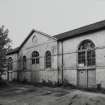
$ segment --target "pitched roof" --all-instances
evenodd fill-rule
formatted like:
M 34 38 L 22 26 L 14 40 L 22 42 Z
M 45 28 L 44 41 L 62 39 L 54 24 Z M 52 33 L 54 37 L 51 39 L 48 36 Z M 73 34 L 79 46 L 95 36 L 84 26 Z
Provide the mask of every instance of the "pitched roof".
M 7 55 L 14 54 L 14 53 L 18 53 L 19 51 L 31 36 L 35 31 L 49 37 L 54 39 L 61 40 L 67 40 L 65 39 L 76 37 L 82 35 L 86 35 L 88 33 L 94 32 L 105 29 L 105 20 L 101 21 L 100 21 L 89 25 L 78 28 L 73 30 L 62 33 L 54 36 L 49 36 L 49 35 L 39 31 L 33 29 L 26 38 L 20 46 L 21 47 L 18 47 L 8 52 Z
M 33 29 L 26 38 L 20 46 L 19 49 L 20 50 L 27 41 L 33 34 L 35 32 L 39 33 L 43 35 L 56 40 L 56 38 L 45 33 L 37 30 Z
M 7 54 L 8 55 L 16 53 L 18 53 L 20 50 L 31 36 L 32 36 L 34 32 L 37 32 L 44 35 L 45 36 L 50 37 L 48 38 L 52 38 L 56 40 L 57 39 L 43 32 L 33 29 L 32 29 L 28 36 L 26 38 L 19 47 L 16 48 L 9 51 Z
M 7 52 L 7 55 L 11 55 L 12 54 L 20 52 L 19 51 L 23 46 L 26 42 L 31 36 L 35 31 L 36 30 L 32 30 L 28 36 L 27 38 L 26 36 L 26 38 L 20 46 Z
M 26 42 L 31 36 L 35 31 L 36 30 L 32 30 L 28 36 L 27 38 L 26 36 L 26 38 L 20 46 L 7 52 L 7 55 L 11 55 L 12 54 L 20 52 L 19 51 L 23 46 Z
M 19 49 L 19 47 L 18 47 L 14 49 L 12 49 L 6 53 L 8 54 L 6 55 L 12 55 L 10 54 L 18 53 Z
M 54 37 L 58 40 L 66 40 L 66 39 L 75 37 L 86 34 L 87 33 L 95 32 L 99 30 L 105 29 L 105 20 L 101 21 L 85 26 L 81 27 L 80 28 L 69 31 L 63 33 L 53 36 Z
M 20 50 L 27 41 L 32 35 L 35 31 L 36 30 L 32 29 L 28 36 L 26 38 L 20 46 L 19 49 Z

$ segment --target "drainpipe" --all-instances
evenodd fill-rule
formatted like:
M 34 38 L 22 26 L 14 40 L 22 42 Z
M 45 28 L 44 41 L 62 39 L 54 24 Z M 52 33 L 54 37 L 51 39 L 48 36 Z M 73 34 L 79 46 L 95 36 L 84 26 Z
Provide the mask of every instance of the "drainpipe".
M 7 79 L 9 82 L 9 64 L 8 62 L 7 73 Z
M 58 85 L 60 85 L 62 83 L 63 84 L 63 41 L 61 41 L 61 54 L 59 53 L 59 47 L 60 47 L 59 42 L 57 41 L 57 69 L 58 69 Z M 61 71 L 59 67 L 60 66 L 59 64 L 60 64 L 59 62 L 59 57 L 61 57 L 62 59 L 61 59 Z M 59 77 L 61 77 L 61 82 L 60 82 L 60 78 Z M 60 73 L 61 72 L 61 73 Z M 61 75 L 60 74 L 61 74 Z
M 57 64 L 58 76 L 58 86 L 59 84 L 59 42 L 57 40 Z
M 62 50 L 62 85 L 64 81 L 63 80 L 64 79 L 63 74 L 63 67 L 64 63 L 63 54 L 63 41 L 61 41 Z

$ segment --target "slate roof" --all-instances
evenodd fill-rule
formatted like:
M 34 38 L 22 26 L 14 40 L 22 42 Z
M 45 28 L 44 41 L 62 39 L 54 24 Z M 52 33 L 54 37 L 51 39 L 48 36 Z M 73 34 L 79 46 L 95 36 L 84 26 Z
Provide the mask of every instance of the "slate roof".
M 76 37 L 82 35 L 87 35 L 85 34 L 95 32 L 100 30 L 105 29 L 105 20 L 101 21 L 100 21 L 89 25 L 78 28 L 73 30 L 62 33 L 57 35 L 53 36 L 54 37 L 58 40 L 67 40 L 65 39 Z
M 19 49 L 20 50 L 27 41 L 35 31 L 34 29 L 33 29 L 26 38 L 20 46 Z
M 14 49 L 10 50 L 7 54 L 8 55 L 15 54 L 13 53 L 18 53 L 19 51 L 23 46 L 26 42 L 31 36 L 35 31 L 34 28 L 29 34 L 27 38 L 26 36 L 26 38 L 20 46 Z
M 69 38 L 77 37 L 82 35 L 86 35 L 86 34 L 94 32 L 105 29 L 105 20 L 101 21 L 100 21 L 89 25 L 78 28 L 73 30 L 69 31 L 59 34 L 58 34 L 54 36 L 49 36 L 49 37 L 55 38 L 59 41 L 65 40 Z M 20 46 L 21 47 L 18 47 L 8 52 L 7 55 L 14 54 L 14 53 L 18 53 L 19 51 L 31 36 L 36 30 L 33 29 L 28 36 L 27 38 L 26 36 L 26 38 Z M 43 33 L 44 35 L 46 34 L 44 33 Z M 40 32 L 39 30 L 38 32 Z M 47 34 L 46 35 L 48 36 Z
M 54 37 L 47 34 L 43 32 L 33 29 L 32 30 L 23 42 L 20 46 L 19 49 L 20 50 L 27 41 L 33 34 L 35 32 L 42 34 L 45 36 L 52 38 L 56 40 L 56 38 L 54 38 Z
M 19 49 L 19 47 L 18 47 L 14 49 L 13 49 L 9 51 L 8 51 L 7 55 L 12 55 L 10 54 L 18 53 Z
M 33 29 L 32 29 L 28 36 L 26 38 L 19 47 L 16 48 L 8 52 L 7 55 L 14 54 L 14 53 L 18 53 L 20 50 L 24 45 L 27 41 L 33 34 L 35 32 L 42 34 L 48 37 L 52 38 L 56 40 L 56 38 L 54 38 L 54 37 L 47 34 L 43 32 Z

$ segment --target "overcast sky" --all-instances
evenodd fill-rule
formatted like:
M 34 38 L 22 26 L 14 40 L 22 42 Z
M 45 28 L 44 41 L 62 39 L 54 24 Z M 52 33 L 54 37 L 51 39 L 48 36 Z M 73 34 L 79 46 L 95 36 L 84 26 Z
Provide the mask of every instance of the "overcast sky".
M 33 28 L 39 30 L 48 34 L 51 35 L 59 34 L 60 33 L 83 26 L 88 24 L 93 23 L 97 21 L 104 20 L 105 18 L 105 0 L 0 0 L 0 25 L 5 25 L 5 27 L 9 29 L 9 37 L 12 39 L 13 43 L 13 47 L 18 47 L 27 36 Z

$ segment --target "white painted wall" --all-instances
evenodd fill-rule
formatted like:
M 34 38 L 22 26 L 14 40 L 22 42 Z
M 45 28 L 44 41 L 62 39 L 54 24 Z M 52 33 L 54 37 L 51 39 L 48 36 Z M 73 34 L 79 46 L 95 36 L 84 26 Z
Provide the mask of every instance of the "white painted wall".
M 101 84 L 103 88 L 104 86 L 105 88 L 105 34 L 105 30 L 104 30 L 81 36 L 70 39 L 63 41 L 63 51 L 62 48 L 62 43 L 60 42 L 58 42 L 58 46 L 57 47 L 57 42 L 56 40 L 52 38 L 42 34 L 38 32 L 35 32 L 29 39 L 21 49 L 18 55 L 18 59 L 19 57 L 22 61 L 22 57 L 25 55 L 27 58 L 27 69 L 26 71 L 22 71 L 23 69 L 22 65 L 23 65 L 21 61 L 20 60 L 20 65 L 14 64 L 14 69 L 15 71 L 18 67 L 18 70 L 21 70 L 21 73 L 19 78 L 22 80 L 25 78 L 29 81 L 34 82 L 40 82 L 47 81 L 45 82 L 51 81 L 54 83 L 58 82 L 58 78 L 60 83 L 62 83 L 62 78 L 64 82 L 65 81 L 69 81 L 67 82 L 70 83 L 74 85 L 77 85 L 77 50 L 80 43 L 84 40 L 89 39 L 95 44 L 96 48 L 96 84 Z M 52 55 L 54 55 L 52 58 L 52 68 L 46 69 L 45 67 L 45 63 L 44 59 L 45 53 L 48 50 L 50 50 Z M 38 51 L 41 57 L 40 60 L 40 64 L 36 66 L 37 65 L 32 65 L 31 60 L 31 55 L 33 51 Z M 37 36 L 37 41 L 36 39 L 33 43 L 32 41 L 32 38 L 34 34 Z M 15 60 L 17 59 L 17 55 L 13 54 L 14 55 L 9 55 Z M 59 53 L 58 58 L 57 56 L 57 52 Z M 63 52 L 63 59 L 62 57 L 62 50 Z M 63 69 L 63 73 L 62 75 L 62 71 Z M 58 48 L 58 52 L 57 50 Z M 63 74 L 63 78 L 62 77 Z M 63 63 L 62 61 L 63 60 Z
M 7 60 L 10 56 L 13 60 L 13 69 L 9 71 L 9 79 L 10 81 L 14 79 L 17 79 L 17 75 L 18 65 L 18 61 L 17 63 L 18 59 L 18 54 L 16 53 L 14 54 L 7 55 Z M 8 69 L 8 68 L 7 67 L 7 69 Z
M 19 53 L 19 58 L 20 56 L 21 60 L 24 55 L 26 56 L 28 60 L 27 61 L 27 72 L 26 70 L 27 74 L 26 72 L 23 77 L 23 74 L 21 78 L 20 76 L 21 79 L 25 78 L 29 80 L 28 81 L 36 82 L 47 81 L 45 82 L 49 81 L 56 82 L 58 81 L 57 78 L 58 73 L 57 68 L 57 42 L 56 40 L 52 38 L 37 32 L 35 32 L 28 40 L 21 49 Z M 47 50 L 51 51 L 52 57 L 52 67 L 47 69 L 45 67 L 45 60 L 44 62 L 45 53 Z M 32 63 L 31 59 L 31 55 L 33 51 L 38 51 L 39 53 L 41 58 L 40 59 L 40 64 L 37 65 L 33 64 Z M 32 39 L 35 34 L 37 38 L 37 41 L 36 39 L 33 43 L 32 40 Z M 22 66 L 19 68 L 21 68 L 22 71 Z M 21 64 L 22 65 L 22 61 Z
M 64 54 L 63 58 L 64 62 L 63 60 L 64 64 L 63 66 L 64 70 L 64 77 L 63 79 L 68 81 L 70 83 L 76 85 L 77 83 L 77 65 L 76 67 L 77 63 L 77 52 L 76 54 L 79 45 L 81 41 L 88 39 L 90 39 L 95 44 L 96 48 L 96 66 L 99 66 L 97 67 L 96 68 L 96 84 L 101 83 L 104 88 L 105 86 L 105 30 L 101 30 L 103 31 L 100 31 L 93 33 L 78 37 L 73 38 L 63 41 L 63 56 Z M 103 49 L 98 49 L 101 48 Z M 61 51 L 60 52 L 61 54 Z M 70 54 L 67 54 L 68 53 Z

